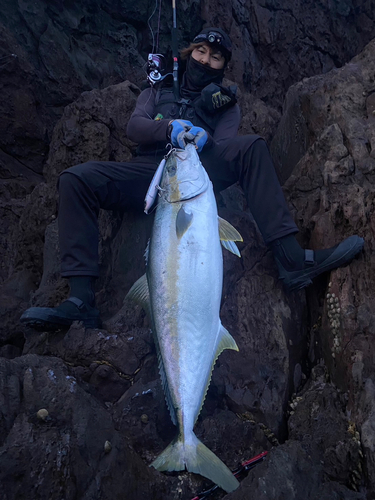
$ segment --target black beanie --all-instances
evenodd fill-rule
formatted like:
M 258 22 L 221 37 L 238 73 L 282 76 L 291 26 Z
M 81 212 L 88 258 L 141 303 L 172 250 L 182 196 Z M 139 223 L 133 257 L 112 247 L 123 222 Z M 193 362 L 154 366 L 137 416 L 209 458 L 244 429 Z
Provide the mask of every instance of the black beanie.
M 213 27 L 209 27 L 204 29 L 193 39 L 193 43 L 206 42 L 218 46 L 221 50 L 227 62 L 231 59 L 232 51 L 232 45 L 230 37 L 220 28 Z

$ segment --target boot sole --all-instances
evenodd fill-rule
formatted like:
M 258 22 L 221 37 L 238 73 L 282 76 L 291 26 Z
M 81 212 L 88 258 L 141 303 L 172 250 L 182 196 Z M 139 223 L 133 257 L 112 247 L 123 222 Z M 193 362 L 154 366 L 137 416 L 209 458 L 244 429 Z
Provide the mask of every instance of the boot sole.
M 299 290 L 311 284 L 312 284 L 312 279 L 319 275 L 347 264 L 363 249 L 364 243 L 363 238 L 354 235 L 344 240 L 326 260 L 320 264 L 300 271 L 287 272 L 278 261 L 278 265 L 280 273 L 279 277 L 283 282 L 283 284 L 288 291 L 292 291 Z
M 44 329 L 54 330 L 63 329 L 68 329 L 74 321 L 82 322 L 85 328 L 94 329 L 101 328 L 101 322 L 99 317 L 75 318 L 69 318 L 57 317 L 47 311 L 50 308 L 31 308 L 24 312 L 20 319 L 20 322 L 25 325 L 39 330 Z

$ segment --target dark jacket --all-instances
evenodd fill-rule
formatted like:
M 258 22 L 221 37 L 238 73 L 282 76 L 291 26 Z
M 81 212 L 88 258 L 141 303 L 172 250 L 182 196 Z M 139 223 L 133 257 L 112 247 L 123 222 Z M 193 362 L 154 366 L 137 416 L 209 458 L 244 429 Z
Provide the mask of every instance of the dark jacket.
M 164 154 L 167 142 L 167 130 L 169 122 L 174 119 L 181 119 L 188 120 L 197 126 L 204 128 L 208 134 L 208 140 L 205 146 L 205 151 L 221 141 L 237 136 L 240 120 L 240 110 L 234 98 L 227 98 L 233 94 L 221 87 L 218 94 L 217 86 L 211 88 L 212 84 L 202 91 L 201 95 L 196 96 L 192 99 L 181 99 L 177 102 L 174 97 L 173 92 L 170 88 L 162 89 L 149 88 L 143 91 L 138 98 L 135 109 L 128 123 L 127 132 L 129 139 L 139 144 L 139 154 L 143 155 Z

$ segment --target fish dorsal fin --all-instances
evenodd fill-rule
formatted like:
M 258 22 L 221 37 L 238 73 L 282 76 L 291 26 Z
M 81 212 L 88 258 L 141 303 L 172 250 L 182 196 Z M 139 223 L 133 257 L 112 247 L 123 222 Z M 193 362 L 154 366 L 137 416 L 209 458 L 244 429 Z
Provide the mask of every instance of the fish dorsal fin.
M 208 377 L 206 386 L 204 389 L 201 405 L 197 413 L 196 412 L 194 423 L 196 421 L 201 411 L 208 389 L 211 380 L 212 374 L 213 369 L 216 361 L 222 352 L 226 349 L 231 349 L 236 351 L 240 351 L 234 339 L 229 332 L 225 329 L 221 323 L 220 324 L 219 331 L 216 344 L 215 351 L 213 358 L 210 372 L 210 376 Z
M 219 233 L 222 246 L 229 251 L 239 257 L 241 257 L 240 253 L 237 246 L 233 241 L 243 241 L 242 237 L 240 234 L 230 223 L 218 216 L 219 228 Z
M 177 419 L 171 396 L 167 380 L 166 374 L 162 357 L 152 315 L 151 309 L 149 289 L 146 274 L 145 274 L 135 282 L 125 297 L 132 300 L 141 306 L 146 311 L 151 323 L 153 335 L 158 361 L 159 371 L 164 392 L 167 405 L 170 412 L 171 418 L 174 424 L 177 425 Z
M 150 300 L 148 284 L 146 274 L 145 274 L 135 282 L 127 294 L 125 298 L 129 298 L 141 306 L 148 313 L 151 319 L 150 308 Z
M 193 218 L 193 214 L 191 213 L 187 213 L 182 205 L 176 217 L 176 233 L 178 238 L 181 238 L 190 226 L 192 222 Z

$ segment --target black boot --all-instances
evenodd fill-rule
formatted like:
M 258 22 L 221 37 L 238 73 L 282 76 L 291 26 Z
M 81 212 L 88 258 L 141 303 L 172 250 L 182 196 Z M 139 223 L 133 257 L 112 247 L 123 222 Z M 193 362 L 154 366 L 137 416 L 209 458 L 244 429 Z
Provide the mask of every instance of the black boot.
M 100 328 L 101 324 L 98 310 L 95 306 L 94 278 L 90 276 L 77 276 L 69 278 L 71 293 L 69 298 L 58 306 L 54 308 L 38 307 L 33 307 L 26 310 L 19 320 L 26 325 L 35 328 L 43 328 L 52 329 L 70 326 L 75 321 L 82 321 L 85 328 Z
M 301 289 L 311 284 L 313 278 L 323 273 L 347 264 L 362 250 L 364 243 L 364 239 L 356 235 L 349 237 L 336 246 L 329 249 L 319 250 L 315 251 L 306 249 L 302 249 L 295 238 L 294 233 L 273 241 L 270 245 L 274 255 L 279 272 L 279 277 L 283 282 L 284 287 L 289 291 Z

